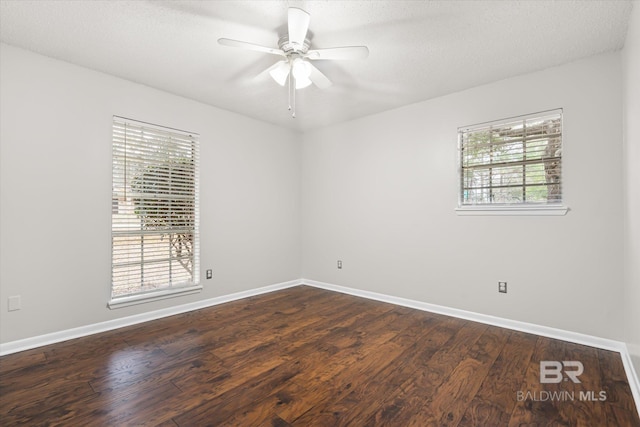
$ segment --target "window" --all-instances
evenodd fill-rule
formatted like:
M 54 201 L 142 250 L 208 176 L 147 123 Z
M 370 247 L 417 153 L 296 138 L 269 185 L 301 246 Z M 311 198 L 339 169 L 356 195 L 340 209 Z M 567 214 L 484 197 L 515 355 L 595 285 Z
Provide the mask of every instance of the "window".
M 112 243 L 112 282 L 110 308 L 146 300 L 162 298 L 178 293 L 199 291 L 198 222 L 198 142 L 197 135 L 114 116 L 113 125 Z
M 460 178 L 459 211 L 529 212 L 564 214 L 567 210 L 562 204 L 562 110 L 554 110 L 545 112 L 461 128 L 458 130 L 460 161 Z

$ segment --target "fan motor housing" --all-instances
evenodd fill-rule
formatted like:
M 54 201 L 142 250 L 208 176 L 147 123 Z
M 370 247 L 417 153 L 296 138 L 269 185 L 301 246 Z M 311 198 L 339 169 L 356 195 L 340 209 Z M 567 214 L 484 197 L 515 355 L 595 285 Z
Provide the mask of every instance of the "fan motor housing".
M 279 39 L 278 44 L 279 48 L 283 51 L 288 55 L 292 53 L 306 54 L 309 49 L 310 45 L 310 40 L 305 38 L 302 46 L 295 43 L 290 43 L 288 35 L 284 35 Z

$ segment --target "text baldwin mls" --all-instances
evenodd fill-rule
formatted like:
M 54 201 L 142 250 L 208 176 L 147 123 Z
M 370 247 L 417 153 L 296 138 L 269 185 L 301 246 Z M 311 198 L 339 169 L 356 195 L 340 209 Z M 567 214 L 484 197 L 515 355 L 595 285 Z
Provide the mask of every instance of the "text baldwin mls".
M 602 401 L 606 401 L 607 398 L 605 390 L 597 392 L 595 391 L 579 391 L 577 395 L 575 391 L 517 391 L 517 401 L 523 401 L 528 400 L 540 402 L 549 401 L 575 401 L 577 396 L 579 401 L 590 401 L 595 402 Z

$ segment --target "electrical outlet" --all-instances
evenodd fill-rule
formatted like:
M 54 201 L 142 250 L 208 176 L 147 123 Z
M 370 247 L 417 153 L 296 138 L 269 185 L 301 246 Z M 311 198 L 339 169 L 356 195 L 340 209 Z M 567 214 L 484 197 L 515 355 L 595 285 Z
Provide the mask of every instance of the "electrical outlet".
M 207 269 L 206 272 L 206 279 L 212 279 L 212 269 Z
M 337 262 L 337 267 L 338 269 L 342 269 L 342 262 L 343 261 L 339 260 Z
M 16 311 L 21 309 L 21 296 L 19 295 L 17 296 L 12 296 L 8 298 L 8 311 Z
M 498 282 L 498 289 L 499 293 L 507 293 L 507 282 Z

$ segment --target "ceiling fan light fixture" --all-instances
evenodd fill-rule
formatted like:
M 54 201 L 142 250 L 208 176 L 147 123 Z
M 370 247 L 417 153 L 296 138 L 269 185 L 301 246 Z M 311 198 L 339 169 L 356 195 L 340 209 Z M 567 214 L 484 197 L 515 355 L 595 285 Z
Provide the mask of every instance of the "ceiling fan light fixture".
M 287 61 L 280 61 L 277 66 L 269 71 L 269 73 L 274 80 L 281 86 L 285 86 L 290 69 L 289 65 Z
M 301 58 L 295 58 L 292 62 L 291 68 L 291 72 L 295 80 L 296 86 L 295 84 L 296 89 L 302 89 L 307 87 L 312 84 L 312 82 L 309 77 L 311 76 L 312 68 L 310 64 Z
M 312 83 L 312 81 L 307 77 L 306 77 L 299 79 L 294 77 L 295 79 L 296 89 L 302 89 L 307 87 L 311 85 Z
M 312 70 L 310 64 L 300 58 L 295 58 L 292 63 L 292 72 L 294 76 L 297 80 L 308 80 Z

